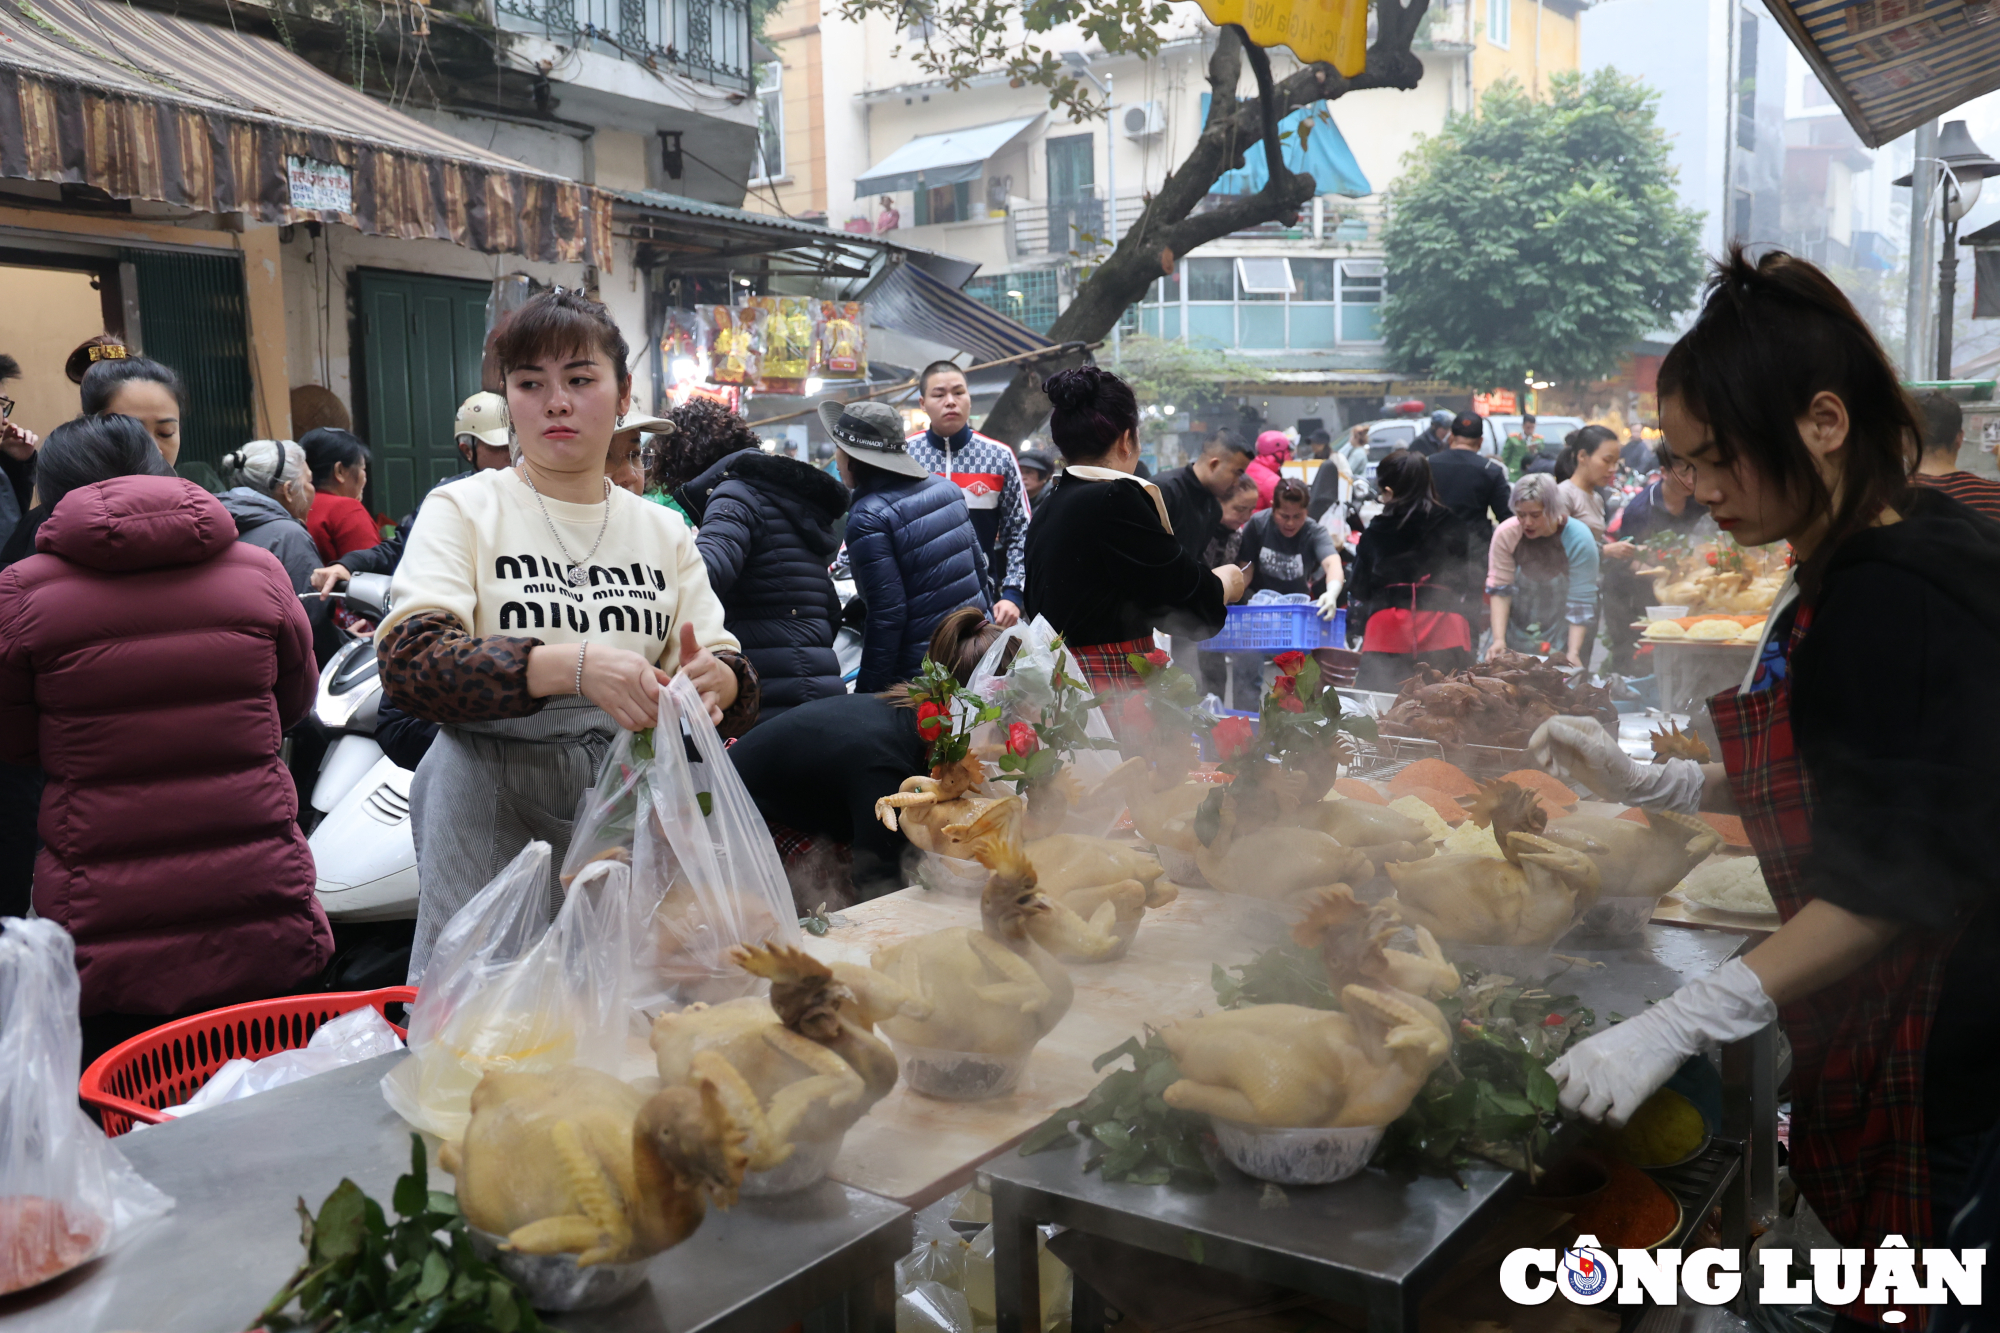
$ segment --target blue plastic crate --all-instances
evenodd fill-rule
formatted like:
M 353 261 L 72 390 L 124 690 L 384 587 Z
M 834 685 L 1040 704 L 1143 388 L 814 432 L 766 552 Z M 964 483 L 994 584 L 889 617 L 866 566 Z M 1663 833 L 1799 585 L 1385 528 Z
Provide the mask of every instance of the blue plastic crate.
M 1322 619 L 1315 605 L 1309 603 L 1268 606 L 1232 606 L 1227 609 L 1227 622 L 1221 633 L 1199 645 L 1205 651 L 1261 651 L 1265 652 L 1308 651 L 1324 647 L 1346 648 L 1346 608 L 1339 609 L 1331 622 Z

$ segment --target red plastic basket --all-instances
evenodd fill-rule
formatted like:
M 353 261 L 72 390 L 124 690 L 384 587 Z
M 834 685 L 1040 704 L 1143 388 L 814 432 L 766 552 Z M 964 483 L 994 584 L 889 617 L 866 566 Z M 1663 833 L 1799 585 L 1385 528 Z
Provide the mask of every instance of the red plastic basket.
M 159 1124 L 169 1119 L 160 1109 L 184 1103 L 231 1058 L 257 1059 L 282 1051 L 305 1047 L 322 1024 L 367 1005 L 381 1013 L 389 1003 L 409 1004 L 416 997 L 415 987 L 399 986 L 374 990 L 285 997 L 236 1005 L 174 1021 L 119 1044 L 93 1062 L 80 1079 L 80 1100 L 99 1110 L 105 1132 L 112 1137 L 126 1133 L 134 1123 Z

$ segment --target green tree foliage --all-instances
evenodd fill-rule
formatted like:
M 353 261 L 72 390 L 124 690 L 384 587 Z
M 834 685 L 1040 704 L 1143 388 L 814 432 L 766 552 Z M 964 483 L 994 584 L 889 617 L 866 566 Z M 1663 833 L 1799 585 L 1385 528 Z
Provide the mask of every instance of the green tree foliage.
M 1656 95 L 1636 79 L 1603 69 L 1587 79 L 1571 72 L 1553 75 L 1548 99 L 1538 102 L 1510 81 L 1487 92 L 1476 116 L 1455 117 L 1406 157 L 1406 172 L 1389 190 L 1390 212 L 1383 234 L 1388 277 L 1383 329 L 1397 363 L 1478 388 L 1519 386 L 1527 374 L 1555 381 L 1593 380 L 1611 374 L 1632 342 L 1691 306 L 1704 268 L 1698 240 L 1701 214 L 1678 206 L 1666 138 L 1654 119 Z

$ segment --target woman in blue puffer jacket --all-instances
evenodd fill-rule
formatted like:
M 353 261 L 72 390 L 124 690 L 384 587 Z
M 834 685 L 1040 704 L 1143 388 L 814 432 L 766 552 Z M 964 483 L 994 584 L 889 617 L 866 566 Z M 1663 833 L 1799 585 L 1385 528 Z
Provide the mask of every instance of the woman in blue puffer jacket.
M 933 475 L 906 453 L 902 418 L 886 404 L 822 404 L 820 416 L 836 445 L 841 476 L 854 491 L 845 533 L 849 564 L 868 613 L 856 693 L 876 693 L 913 678 L 919 670 L 932 632 L 950 612 L 969 605 L 990 612 L 991 601 L 983 555 L 959 487 Z

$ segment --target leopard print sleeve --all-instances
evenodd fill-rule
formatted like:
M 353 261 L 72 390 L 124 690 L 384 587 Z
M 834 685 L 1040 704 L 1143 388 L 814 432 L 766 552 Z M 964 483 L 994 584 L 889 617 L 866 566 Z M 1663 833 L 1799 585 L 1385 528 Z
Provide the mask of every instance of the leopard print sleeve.
M 528 654 L 542 641 L 531 637 L 470 636 L 455 617 L 436 611 L 412 616 L 393 627 L 381 642 L 379 656 L 384 693 L 394 705 L 413 716 L 441 724 L 459 724 L 522 717 L 536 713 L 548 702 L 528 694 Z
M 745 656 L 729 650 L 721 650 L 713 653 L 717 660 L 729 666 L 736 675 L 738 690 L 736 701 L 724 712 L 718 732 L 724 739 L 742 736 L 758 719 L 761 703 L 761 683 L 755 668 Z

